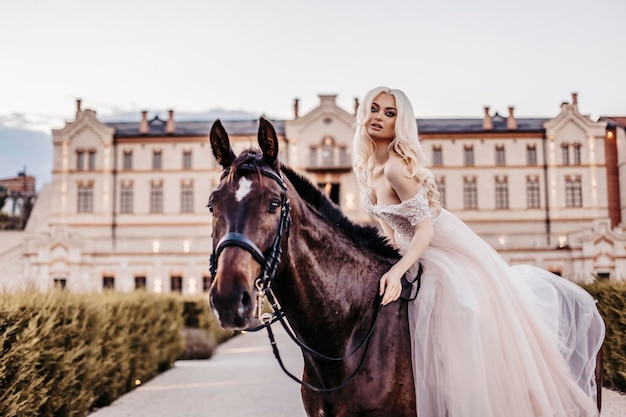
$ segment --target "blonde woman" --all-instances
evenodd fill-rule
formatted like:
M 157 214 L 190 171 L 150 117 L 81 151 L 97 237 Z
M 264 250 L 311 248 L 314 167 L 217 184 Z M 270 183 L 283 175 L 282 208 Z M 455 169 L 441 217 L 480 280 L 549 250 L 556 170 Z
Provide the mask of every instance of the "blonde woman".
M 416 300 L 409 303 L 409 317 L 412 339 L 412 352 L 418 416 L 433 417 L 471 417 L 598 416 L 595 402 L 596 388 L 594 377 L 595 359 L 604 338 L 604 324 L 591 297 L 575 284 L 541 269 L 526 265 L 512 267 L 494 250 L 455 216 L 441 207 L 432 173 L 426 168 L 411 104 L 403 92 L 379 86 L 365 96 L 357 112 L 357 127 L 354 139 L 354 170 L 362 191 L 364 206 L 380 223 L 384 234 L 403 256 L 379 281 L 383 305 L 397 300 L 401 291 L 400 277 L 420 262 L 424 268 L 421 290 Z

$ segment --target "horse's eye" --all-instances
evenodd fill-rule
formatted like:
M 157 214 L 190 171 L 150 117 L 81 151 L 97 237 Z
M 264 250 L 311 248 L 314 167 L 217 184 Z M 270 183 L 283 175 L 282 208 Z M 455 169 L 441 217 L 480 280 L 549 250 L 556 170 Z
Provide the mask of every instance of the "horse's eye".
M 278 209 L 280 206 L 280 202 L 276 200 L 275 200 L 270 203 L 270 210 L 268 210 L 272 213 L 275 213 Z
M 214 209 L 212 205 L 210 204 L 212 203 L 208 203 L 207 206 L 208 207 L 210 212 L 213 213 L 214 211 Z

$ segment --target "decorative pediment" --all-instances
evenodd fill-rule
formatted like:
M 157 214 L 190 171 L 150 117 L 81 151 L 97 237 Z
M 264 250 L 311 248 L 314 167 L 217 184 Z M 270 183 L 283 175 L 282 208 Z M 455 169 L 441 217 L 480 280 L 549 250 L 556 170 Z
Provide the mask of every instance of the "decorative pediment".
M 583 137 L 594 136 L 603 136 L 606 129 L 607 122 L 602 121 L 594 122 L 588 115 L 584 115 L 579 112 L 577 104 L 562 103 L 561 108 L 561 112 L 554 118 L 544 123 L 543 126 L 546 130 L 547 137 L 557 137 L 580 131 L 583 133 Z
M 355 116 L 347 112 L 336 104 L 336 95 L 320 95 L 320 104 L 309 112 L 302 116 L 293 120 L 287 122 L 295 128 L 300 129 L 305 129 L 316 123 L 332 124 L 338 122 L 353 127 L 355 120 Z
M 60 143 L 66 141 L 84 140 L 86 138 L 96 138 L 100 143 L 106 147 L 111 143 L 115 132 L 114 128 L 106 125 L 99 121 L 96 116 L 96 112 L 92 110 L 85 110 L 77 113 L 77 119 L 73 122 L 67 122 L 63 128 L 52 131 L 54 143 Z
M 51 259 L 67 259 L 69 251 L 70 248 L 65 244 L 61 242 L 57 242 L 49 248 L 50 256 Z
M 37 245 L 37 249 L 45 249 L 51 253 L 55 250 L 63 250 L 69 252 L 73 249 L 80 249 L 83 247 L 83 243 L 79 240 L 74 239 L 69 236 L 65 230 L 59 229 L 54 229 L 51 235 L 39 241 Z

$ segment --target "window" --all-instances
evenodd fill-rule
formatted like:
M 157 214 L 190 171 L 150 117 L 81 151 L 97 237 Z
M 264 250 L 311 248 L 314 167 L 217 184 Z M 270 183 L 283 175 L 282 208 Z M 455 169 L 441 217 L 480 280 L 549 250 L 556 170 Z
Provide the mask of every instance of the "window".
M 474 164 L 474 157 L 473 146 L 467 144 L 464 148 L 464 160 L 465 166 L 473 166 Z
M 170 286 L 171 292 L 177 292 L 182 293 L 182 282 L 183 280 L 182 276 L 171 276 L 170 279 Z
M 152 168 L 156 170 L 158 170 L 162 169 L 162 151 L 158 150 L 159 151 L 153 151 L 153 155 Z
M 88 170 L 93 171 L 95 170 L 95 159 L 96 151 L 94 150 L 90 150 L 88 153 Z
M 446 203 L 445 202 L 446 198 L 445 187 L 445 178 L 443 177 L 438 177 L 440 178 L 436 178 L 436 185 L 439 192 L 439 201 L 442 207 L 445 207 Z
M 534 166 L 538 165 L 537 164 L 537 153 L 535 145 L 527 145 L 527 165 Z
M 496 177 L 495 182 L 495 208 L 500 210 L 509 208 L 508 186 L 507 177 Z
M 315 147 L 310 147 L 309 158 L 309 162 L 310 166 L 314 167 L 317 166 L 317 148 Z
M 183 169 L 191 169 L 192 167 L 192 152 L 190 151 L 183 151 L 183 155 L 182 162 Z
M 114 290 L 115 288 L 115 278 L 111 276 L 104 276 L 103 279 L 103 289 L 106 290 Z
M 561 147 L 562 151 L 562 164 L 565 165 L 569 165 L 569 145 L 565 144 L 564 143 Z
M 576 165 L 581 165 L 581 144 L 577 143 L 573 145 L 573 164 Z
M 129 150 L 123 152 L 123 169 L 126 170 L 131 170 L 133 166 L 133 157 L 132 159 L 133 154 L 131 150 Z
M 527 208 L 531 209 L 536 208 L 540 208 L 540 194 L 539 181 L 538 177 L 527 177 L 526 184 Z
M 597 279 L 599 280 L 603 280 L 605 281 L 610 280 L 610 272 L 597 272 Z
M 78 213 L 93 213 L 93 185 L 85 185 L 79 184 L 78 187 L 77 210 Z
M 565 203 L 566 207 L 582 207 L 582 186 L 580 177 L 571 177 L 567 176 L 565 179 Z
M 347 153 L 347 149 L 345 146 L 341 146 L 339 149 L 339 163 L 340 165 L 344 165 L 348 163 Z
M 433 146 L 433 156 L 432 165 L 435 166 L 443 166 L 443 159 L 442 150 L 441 146 Z
M 182 184 L 181 189 L 181 213 L 193 213 L 193 184 Z
M 470 210 L 474 210 L 478 208 L 478 201 L 477 190 L 476 177 L 464 177 L 464 208 Z
M 77 150 L 76 153 L 76 170 L 78 170 L 80 171 L 84 169 L 84 151 L 80 150 Z
M 150 202 L 150 213 L 163 213 L 163 187 L 161 183 L 154 183 L 151 185 Z
M 325 166 L 334 166 L 334 140 L 329 136 L 324 138 L 322 149 L 322 164 Z
M 133 188 L 132 184 L 122 184 L 120 194 L 121 192 L 120 199 L 120 212 L 128 214 L 133 212 Z
M 60 290 L 64 290 L 66 289 L 67 281 L 65 278 L 54 278 L 53 281 L 53 285 L 54 289 Z
M 134 277 L 135 285 L 135 290 L 144 290 L 147 288 L 147 284 L 146 277 L 144 276 L 136 276 Z
M 204 276 L 203 279 L 203 292 L 209 292 L 211 287 L 211 278 L 207 276 Z
M 495 165 L 502 166 L 506 165 L 505 156 L 505 150 L 504 145 L 496 145 L 495 152 Z

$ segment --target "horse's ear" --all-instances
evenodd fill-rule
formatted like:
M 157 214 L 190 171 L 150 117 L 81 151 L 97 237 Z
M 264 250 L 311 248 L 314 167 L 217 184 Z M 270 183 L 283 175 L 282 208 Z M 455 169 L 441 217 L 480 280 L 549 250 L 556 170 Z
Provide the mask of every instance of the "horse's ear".
M 278 139 L 273 125 L 262 116 L 259 121 L 258 142 L 263 152 L 263 159 L 268 165 L 274 167 L 276 163 L 278 155 Z
M 210 133 L 210 140 L 213 153 L 218 163 L 224 168 L 229 167 L 236 157 L 231 147 L 228 135 L 219 119 L 217 119 L 212 125 Z

